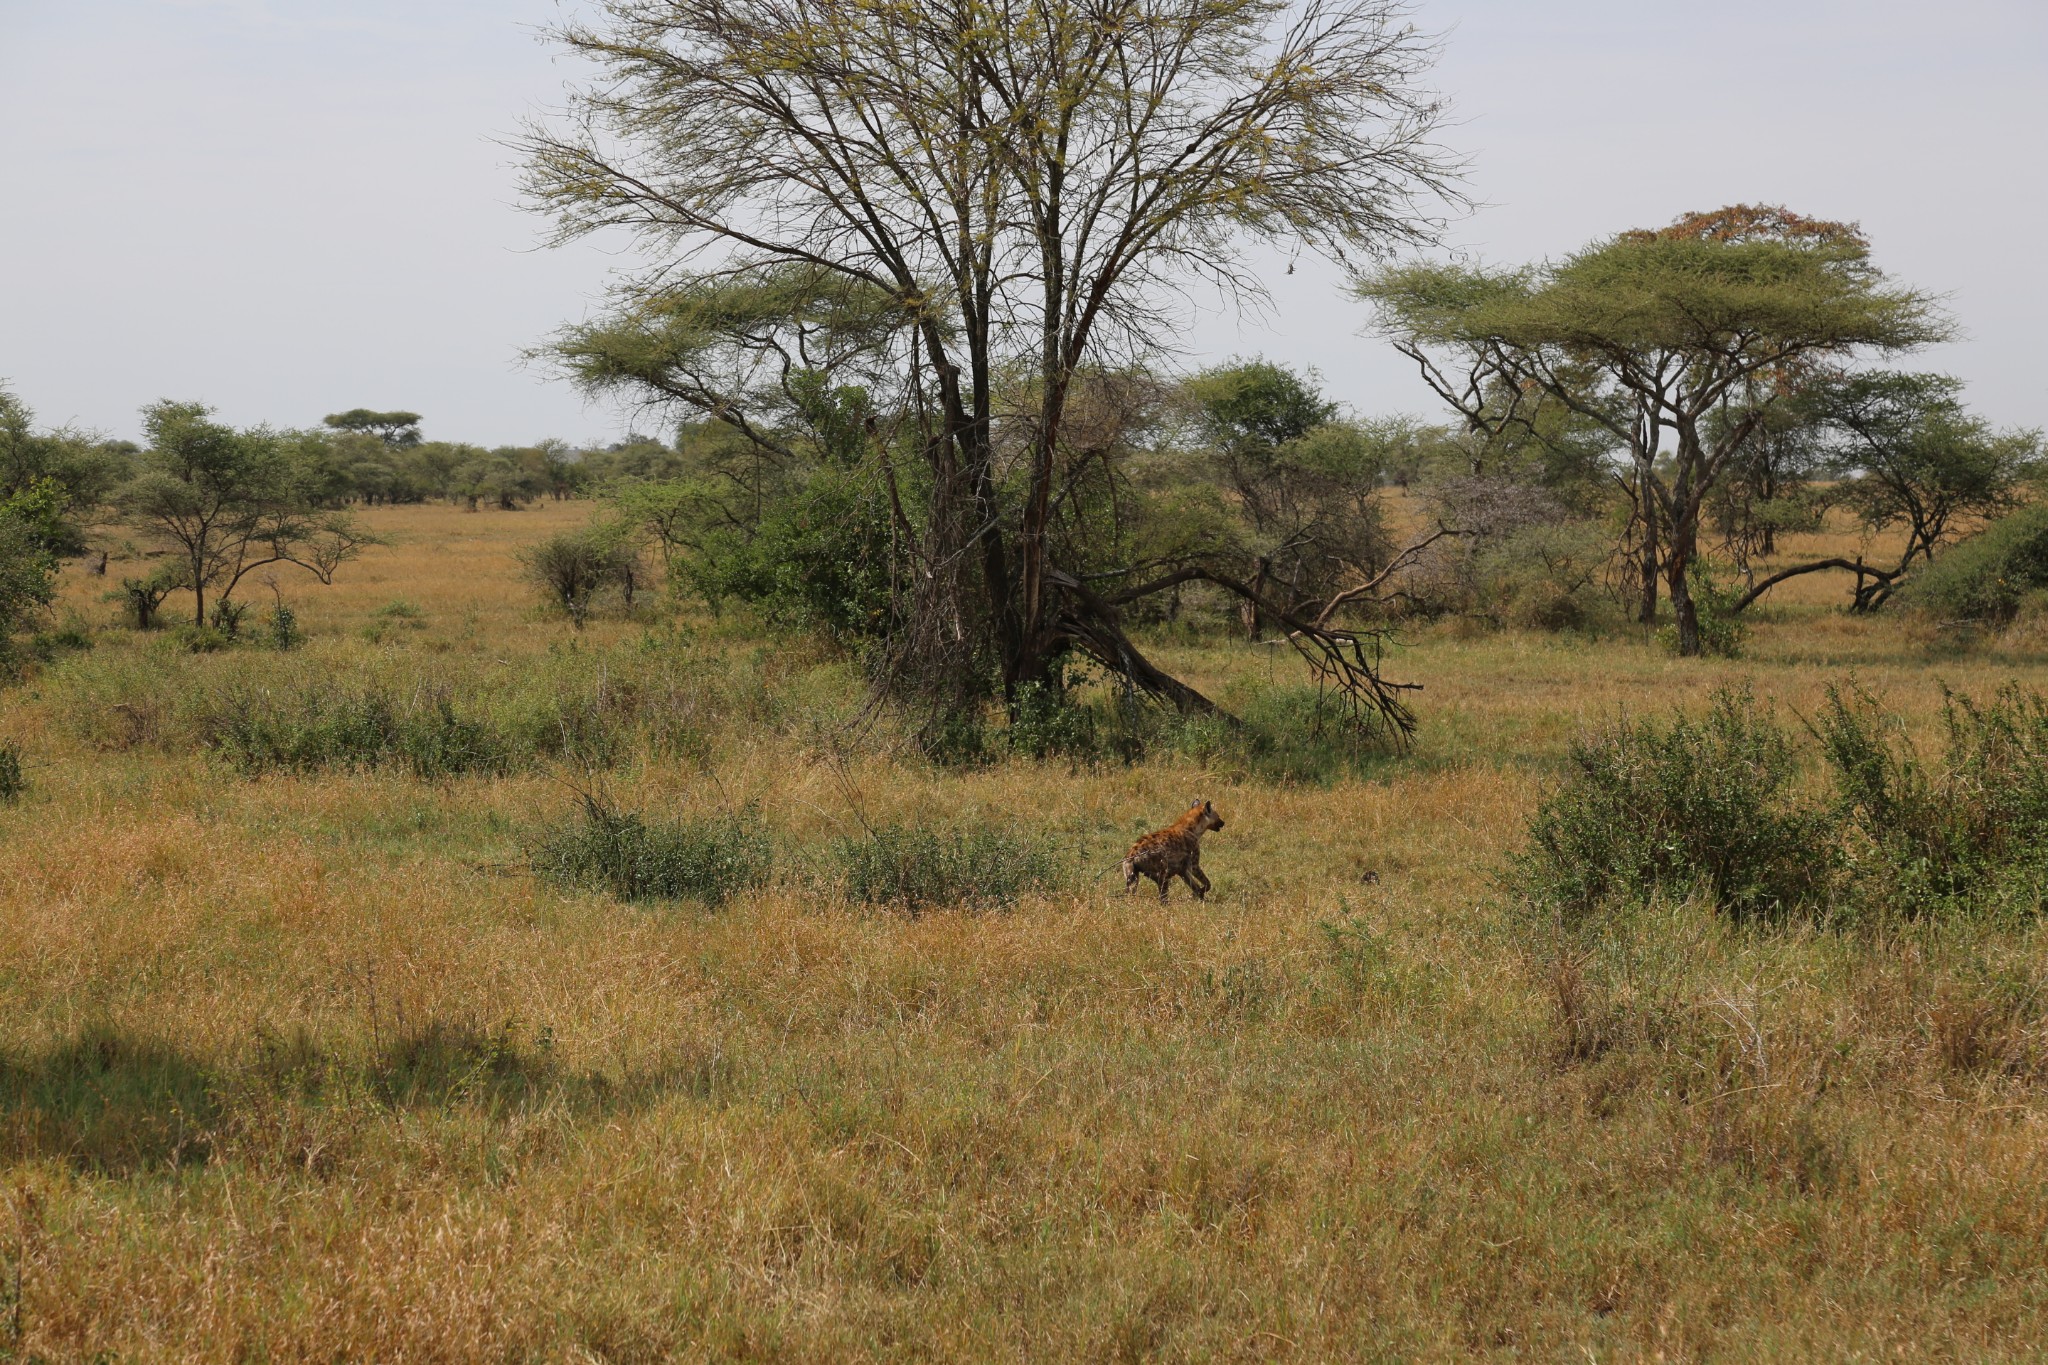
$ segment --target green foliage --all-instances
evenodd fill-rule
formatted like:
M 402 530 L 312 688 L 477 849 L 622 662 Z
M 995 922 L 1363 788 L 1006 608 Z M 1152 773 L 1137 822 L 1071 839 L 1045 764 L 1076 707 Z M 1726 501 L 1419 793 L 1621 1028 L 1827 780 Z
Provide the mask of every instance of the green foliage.
M 248 776 L 274 771 L 366 770 L 395 764 L 424 779 L 505 772 L 511 765 L 511 746 L 497 729 L 457 712 L 447 692 L 418 692 L 402 698 L 375 686 L 352 689 L 318 685 L 283 693 L 244 686 L 224 690 L 208 706 L 199 724 L 202 743 Z
M 1337 406 L 1323 397 L 1311 380 L 1261 358 L 1209 369 L 1188 382 L 1188 394 L 1197 403 L 1211 438 L 1235 453 L 1267 457 L 1289 442 L 1298 440 L 1336 417 Z
M 1999 623 L 2011 621 L 2028 595 L 2048 587 L 2048 506 L 2035 505 L 2006 516 L 1953 547 L 1908 581 L 1902 592 L 1902 600 L 1942 619 Z
M 42 548 L 58 556 L 76 554 L 84 547 L 81 519 L 102 503 L 125 473 L 131 447 L 124 443 L 94 442 L 63 432 L 35 431 L 33 412 L 5 389 L 0 387 L 0 504 L 12 504 L 18 517 L 35 525 Z
M 13 638 L 47 607 L 55 595 L 55 561 L 46 544 L 41 526 L 10 514 L 6 506 L 0 506 L 0 665 L 13 656 Z
M 318 511 L 321 491 L 316 474 L 289 440 L 264 428 L 237 431 L 211 419 L 211 409 L 201 404 L 164 401 L 143 410 L 150 443 L 135 477 L 119 491 L 119 503 L 131 522 L 165 545 L 184 562 L 184 587 L 194 591 L 194 625 L 204 625 L 209 591 L 216 600 L 228 600 L 246 574 L 273 565 L 294 564 L 328 584 L 339 565 L 357 556 L 370 541 L 344 513 Z
M 1600 609 L 1599 575 L 1611 552 L 1609 535 L 1593 522 L 1557 519 L 1535 522 L 1480 541 L 1471 556 L 1476 606 L 1497 616 L 1503 624 L 1529 629 L 1564 630 L 1587 626 Z
M 224 598 L 216 600 L 210 614 L 210 625 L 231 642 L 240 639 L 241 626 L 248 613 L 248 604 Z
M 1708 560 L 1697 558 L 1688 563 L 1687 581 L 1697 620 L 1701 652 L 1708 656 L 1730 658 L 1739 656 L 1749 628 L 1746 621 L 1731 610 L 1740 596 L 1739 590 L 1721 581 Z M 1673 654 L 1681 653 L 1679 635 L 1676 626 L 1666 626 L 1658 632 L 1658 641 Z
M 885 496 L 859 470 L 823 470 L 811 477 L 801 491 L 765 510 L 753 533 L 731 532 L 710 539 L 705 555 L 692 561 L 688 573 L 711 603 L 735 600 L 754 605 L 776 624 L 816 629 L 844 642 L 863 642 L 882 637 L 895 621 L 896 598 Z
M 371 435 L 390 447 L 403 449 L 417 446 L 421 439 L 419 428 L 421 414 L 408 411 L 380 411 L 358 408 L 341 413 L 328 415 L 322 420 L 327 427 L 341 431 Z
M 1830 884 L 1829 820 L 1796 800 L 1794 751 L 1784 731 L 1750 693 L 1723 690 L 1702 719 L 1675 716 L 1668 724 L 1622 719 L 1606 732 L 1572 745 L 1567 778 L 1542 802 L 1530 825 L 1531 846 L 1515 861 L 1515 879 L 1531 899 L 1575 921 L 1609 902 L 1700 895 L 1736 917 L 1775 916 L 1824 904 Z
M 537 873 L 559 884 L 605 892 L 623 901 L 695 900 L 716 908 L 741 891 L 765 883 L 772 865 L 774 848 L 756 809 L 750 805 L 730 814 L 697 821 L 649 822 L 637 813 L 622 813 L 603 799 L 585 793 L 577 817 L 540 836 L 531 858 Z
M 1010 713 L 1006 738 L 1010 751 L 1040 760 L 1058 754 L 1081 756 L 1095 753 L 1097 742 L 1095 711 L 1080 702 L 1075 692 L 1089 680 L 1085 671 L 1065 657 L 1056 663 L 1047 681 L 1022 684 Z
M 1062 879 L 1062 866 L 1047 847 L 1020 834 L 984 827 L 942 834 L 924 826 L 888 825 L 871 830 L 865 836 L 838 841 L 833 850 L 847 897 L 859 903 L 889 905 L 915 914 L 927 909 L 953 906 L 983 908 L 1007 906 L 1027 892 L 1055 887 Z
M 1963 385 L 1946 375 L 1886 372 L 1841 377 L 1827 384 L 1808 401 L 1819 420 L 1835 433 L 1834 465 L 1842 477 L 1834 495 L 1876 533 L 1903 527 L 1907 535 L 1906 559 L 1931 556 L 1965 518 L 1993 517 L 2015 509 L 2022 480 L 2040 464 L 2040 434 L 2023 431 L 2000 432 L 1967 411 L 1958 399 Z
M 0 804 L 14 805 L 26 791 L 27 784 L 23 769 L 22 756 L 19 746 L 11 741 L 0 741 Z
M 161 605 L 170 594 L 189 586 L 189 567 L 180 560 L 172 559 L 161 562 L 145 576 L 124 578 L 119 589 L 105 594 L 106 600 L 120 602 L 127 611 L 132 625 L 139 630 L 151 630 L 157 626 Z
M 2036 914 L 2048 903 L 2048 699 L 2010 683 L 1985 704 L 1945 690 L 1944 749 L 1940 763 L 1929 763 L 1916 753 L 1897 722 L 1861 689 L 1829 688 L 1827 705 L 1812 727 L 1835 779 L 1837 810 L 1854 834 L 1851 851 L 1862 892 L 1856 903 L 1864 913 L 1940 914 L 2015 911 Z
M 1798 784 L 1791 735 L 1746 692 L 1722 691 L 1704 719 L 1623 723 L 1572 749 L 1570 774 L 1542 803 L 1530 826 L 1531 844 L 1514 862 L 1515 878 L 1529 899 L 1576 925 L 1598 909 L 1697 895 L 1735 918 L 1772 917 L 1803 910 L 1843 922 L 1919 917 L 1976 918 L 2038 914 L 2048 907 L 2048 698 L 2011 684 L 1986 703 L 1947 693 L 1942 754 L 1933 762 L 1917 754 L 1898 721 L 1860 688 L 1831 686 L 1824 711 L 1809 725 L 1828 785 Z
M 275 648 L 284 651 L 295 649 L 303 642 L 304 634 L 295 612 L 280 596 L 275 602 L 266 624 L 267 641 Z
M 519 559 L 525 576 L 550 606 L 564 611 L 579 630 L 602 595 L 618 593 L 629 607 L 639 572 L 638 555 L 619 527 L 602 523 L 581 530 L 559 533 L 520 552 Z

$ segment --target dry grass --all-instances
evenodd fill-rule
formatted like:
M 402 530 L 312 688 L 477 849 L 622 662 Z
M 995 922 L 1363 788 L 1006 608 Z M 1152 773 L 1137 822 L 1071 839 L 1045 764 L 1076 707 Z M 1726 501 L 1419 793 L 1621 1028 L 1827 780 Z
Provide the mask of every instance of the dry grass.
M 895 1359 L 2036 1358 L 2048 1290 L 2048 946 L 2035 928 L 1920 930 L 1889 939 L 1736 930 L 1689 906 L 1647 912 L 1581 953 L 1548 955 L 1518 923 L 1494 879 L 1565 740 L 1616 711 L 1691 705 L 1731 678 L 1803 711 L 1848 670 L 1930 725 L 1939 686 L 2048 681 L 2039 659 L 1946 647 L 1788 595 L 1739 661 L 1682 664 L 1637 641 L 1421 632 L 1398 667 L 1426 683 L 1419 753 L 1327 787 L 1273 785 L 1228 766 L 1021 763 L 946 773 L 878 747 L 840 754 L 828 716 L 852 691 L 843 662 L 766 657 L 729 626 L 596 622 L 582 638 L 532 610 L 512 571 L 516 546 L 587 514 L 572 504 L 508 515 L 405 508 L 373 516 L 390 541 L 329 590 L 287 585 L 312 638 L 302 653 L 186 657 L 116 630 L 5 696 L 0 733 L 23 744 L 33 788 L 0 828 L 0 1359 Z M 645 678 L 687 662 L 701 747 L 628 759 L 600 780 L 626 806 L 709 811 L 757 801 L 790 855 L 882 820 L 1030 825 L 1075 847 L 1080 879 L 1002 913 L 902 915 L 851 908 L 799 868 L 717 911 L 631 907 L 538 884 L 521 869 L 522 838 L 572 803 L 560 766 L 426 784 L 390 770 L 242 778 L 194 749 L 175 694 L 292 675 L 446 681 L 465 694 L 510 694 L 539 676 Z M 1204 851 L 1218 890 L 1206 905 L 1116 895 L 1115 857 L 1199 786 L 1230 822 Z M 1266 656 L 1217 645 L 1164 651 L 1212 685 L 1264 675 Z M 89 618 L 112 621 L 82 579 L 66 595 Z M 419 607 L 418 628 L 374 615 L 395 598 Z

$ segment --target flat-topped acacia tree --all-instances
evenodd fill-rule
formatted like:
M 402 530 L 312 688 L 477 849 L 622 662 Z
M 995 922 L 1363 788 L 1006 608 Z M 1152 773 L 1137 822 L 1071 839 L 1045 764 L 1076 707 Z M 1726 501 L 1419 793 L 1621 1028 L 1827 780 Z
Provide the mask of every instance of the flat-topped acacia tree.
M 653 265 L 623 288 L 617 316 L 567 333 L 563 350 L 583 383 L 686 405 L 777 451 L 763 392 L 789 397 L 792 375 L 852 376 L 873 400 L 860 455 L 886 484 L 909 597 L 886 651 L 899 690 L 957 689 L 976 676 L 998 678 L 1007 696 L 1056 677 L 1058 660 L 1073 649 L 1184 710 L 1214 710 L 1210 700 L 1146 660 L 1120 625 L 1119 610 L 1195 578 L 1256 598 L 1225 562 L 1102 564 L 1089 528 L 1093 454 L 1067 439 L 1068 404 L 1080 383 L 1174 339 L 1189 289 L 1259 296 L 1246 247 L 1260 240 L 1350 260 L 1429 240 L 1456 167 L 1431 141 L 1441 105 L 1415 84 L 1434 54 L 1392 0 L 600 0 L 593 21 L 560 30 L 561 42 L 597 68 L 559 121 L 526 132 L 530 193 L 566 239 L 609 228 L 637 233 Z M 1260 603 L 1363 726 L 1403 735 L 1413 720 L 1377 671 L 1372 636 Z
M 1900 353 L 1945 338 L 1949 330 L 1928 295 L 1893 286 L 1871 262 L 1868 242 L 1854 226 L 1805 218 L 1778 208 L 1736 207 L 1682 217 L 1664 230 L 1625 232 L 1554 264 L 1511 270 L 1437 264 L 1408 265 L 1363 279 L 1359 292 L 1378 306 L 1380 325 L 1438 393 L 1477 429 L 1509 429 L 1527 398 L 1542 394 L 1606 429 L 1627 454 L 1647 612 L 1653 612 L 1659 572 L 1672 601 L 1681 654 L 1698 655 L 1702 647 L 1690 582 L 1703 504 L 1774 407 L 1862 357 Z

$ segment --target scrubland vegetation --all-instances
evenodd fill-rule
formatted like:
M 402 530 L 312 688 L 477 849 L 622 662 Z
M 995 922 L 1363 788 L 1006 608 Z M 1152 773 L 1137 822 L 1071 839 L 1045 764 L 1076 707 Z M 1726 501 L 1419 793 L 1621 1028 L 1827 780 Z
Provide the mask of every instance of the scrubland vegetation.
M 744 614 L 611 606 L 577 630 L 520 579 L 520 550 L 589 516 L 567 503 L 512 515 L 424 507 L 366 513 L 378 541 L 333 585 L 293 596 L 304 642 L 195 651 L 176 632 L 128 630 L 92 575 L 68 568 L 57 607 L 83 642 L 29 666 L 0 723 L 26 787 L 0 814 L 6 1011 L 0 1034 L 5 1349 L 25 1358 L 1039 1358 L 2029 1357 L 2037 1349 L 2044 1267 L 2040 716 L 1998 688 L 2048 686 L 2027 621 L 1964 638 L 1932 621 L 1848 616 L 1813 579 L 1789 585 L 1734 660 L 1681 660 L 1628 626 L 1549 633 L 1464 621 L 1411 626 L 1398 664 L 1429 681 L 1414 751 L 1297 764 L 1287 750 L 1150 711 L 1143 754 L 1124 760 L 1115 690 L 1081 689 L 1104 733 L 1093 746 L 1009 751 L 998 724 L 976 762 L 936 765 L 898 721 L 847 731 L 867 692 L 853 656 L 822 639 L 793 650 Z M 1301 680 L 1225 623 L 1150 640 L 1186 677 L 1278 730 Z M 1116 858 L 1199 793 L 1230 820 L 1208 845 L 1209 902 L 1120 895 Z
M 1421 37 L 1397 0 L 651 4 L 604 0 L 555 36 L 580 62 L 564 118 L 521 134 L 528 196 L 562 239 L 623 229 L 641 249 L 608 306 L 539 353 L 588 394 L 637 406 L 662 438 L 484 448 L 424 439 L 420 413 L 355 408 L 294 429 L 232 428 L 195 400 L 151 404 L 139 444 L 52 430 L 0 395 L 0 1359 L 436 1360 L 2035 1359 L 2048 1295 L 2048 666 L 2048 543 L 2040 434 L 1994 427 L 1909 356 L 1957 331 L 1936 298 L 1886 275 L 1860 227 L 1747 203 L 1608 233 L 1562 260 L 1503 266 L 1411 259 L 1466 202 Z M 1191 372 L 1172 358 L 1177 299 L 1257 297 L 1250 242 L 1343 260 L 1366 327 L 1413 361 L 1440 419 L 1348 412 L 1342 381 L 1245 357 Z M 1207 901 L 1121 894 L 1123 850 L 1207 797 Z

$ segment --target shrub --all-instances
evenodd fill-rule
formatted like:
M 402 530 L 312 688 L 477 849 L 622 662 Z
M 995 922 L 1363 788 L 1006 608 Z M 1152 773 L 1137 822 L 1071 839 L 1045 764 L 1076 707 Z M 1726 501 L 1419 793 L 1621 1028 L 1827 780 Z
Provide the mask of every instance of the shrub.
M 1947 551 L 1906 583 L 1901 592 L 1902 600 L 1943 619 L 2003 623 L 2012 620 L 2029 594 L 2048 587 L 2048 505 L 2035 505 L 2003 518 Z
M 26 790 L 27 783 L 24 774 L 20 748 L 12 742 L 0 741 L 0 804 L 14 805 Z
M 891 573 L 890 511 L 880 488 L 854 471 L 830 469 L 814 474 L 800 492 L 770 505 L 750 533 L 714 533 L 706 538 L 706 551 L 688 563 L 692 584 L 715 610 L 727 599 L 751 603 L 775 624 L 819 630 L 846 644 L 885 636 L 895 621 L 897 584 Z
M 293 609 L 280 597 L 275 603 L 267 623 L 267 635 L 272 646 L 281 651 L 287 651 L 297 648 L 303 641 L 303 630 Z
M 1489 541 L 1482 541 L 1472 552 L 1472 571 L 1476 586 L 1478 608 L 1492 612 L 1503 624 L 1529 629 L 1564 630 L 1586 626 L 1598 607 L 1600 574 L 1611 553 L 1611 538 L 1596 522 L 1561 518 L 1522 526 Z
M 1011 751 L 1040 759 L 1057 754 L 1086 755 L 1096 752 L 1095 714 L 1078 700 L 1075 690 L 1087 681 L 1086 673 L 1063 660 L 1056 661 L 1051 678 L 1044 682 L 1029 682 L 1020 687 L 1009 717 L 1008 742 Z
M 33 524 L 11 513 L 8 504 L 0 503 L 0 662 L 12 657 L 13 635 L 41 613 L 53 599 L 56 567 L 54 558 L 43 545 Z
M 2015 909 L 2038 913 L 2048 884 L 2048 699 L 2010 684 L 1984 705 L 1954 693 L 1945 693 L 1943 761 L 1931 765 L 1917 756 L 1898 723 L 1861 690 L 1830 688 L 1826 707 L 1812 727 L 1833 776 L 1839 818 L 1854 831 L 1862 905 L 1909 914 Z
M 1531 824 L 1531 846 L 1518 860 L 1517 871 L 1534 899 L 1576 919 L 1608 901 L 1700 894 L 1735 916 L 1774 915 L 1825 901 L 1831 872 L 1829 823 L 1824 812 L 1802 808 L 1793 797 L 1795 764 L 1788 736 L 1747 691 L 1723 691 L 1702 720 L 1675 717 L 1667 724 L 1623 720 L 1601 736 L 1572 745 L 1568 777 L 1542 804 Z
M 557 534 L 519 553 L 526 579 L 538 589 L 546 602 L 565 611 L 579 630 L 602 593 L 618 590 L 629 604 L 640 573 L 637 553 L 616 527 L 600 526 Z
M 189 587 L 187 565 L 174 561 L 165 561 L 142 578 L 123 578 L 120 588 L 105 595 L 107 600 L 120 602 L 128 613 L 134 627 L 139 630 L 150 630 L 156 627 L 162 603 L 174 592 Z
M 839 841 L 833 848 L 847 897 L 860 903 L 893 905 L 913 913 L 942 906 L 996 907 L 1012 904 L 1028 890 L 1050 888 L 1060 880 L 1058 862 L 1046 848 L 1027 839 L 988 827 L 942 835 L 923 826 L 878 827 L 863 837 Z
M 1707 656 L 1738 657 L 1748 632 L 1748 623 L 1731 611 L 1740 594 L 1734 588 L 1723 583 L 1706 560 L 1697 558 L 1688 563 L 1687 579 L 1695 610 L 1702 650 Z M 1659 631 L 1658 638 L 1667 650 L 1676 654 L 1679 642 L 1676 625 L 1669 625 Z
M 239 638 L 242 623 L 247 616 L 248 605 L 228 598 L 216 599 L 210 615 L 212 628 L 228 640 L 233 641 Z
M 741 890 L 764 883 L 772 863 L 772 845 L 752 805 L 728 815 L 698 821 L 650 823 L 637 813 L 621 813 L 601 798 L 586 794 L 576 818 L 545 834 L 536 843 L 531 860 L 539 875 L 563 885 L 606 892 L 623 901 L 692 899 L 716 908 Z
M 282 694 L 246 688 L 223 691 L 199 721 L 202 742 L 249 776 L 275 770 L 371 769 L 390 764 L 400 764 L 424 779 L 507 770 L 510 752 L 502 738 L 487 726 L 458 715 L 447 693 L 423 690 L 402 701 L 378 687 L 349 690 L 317 685 Z

